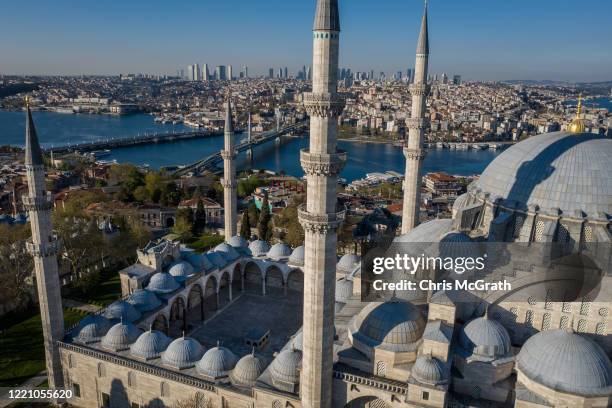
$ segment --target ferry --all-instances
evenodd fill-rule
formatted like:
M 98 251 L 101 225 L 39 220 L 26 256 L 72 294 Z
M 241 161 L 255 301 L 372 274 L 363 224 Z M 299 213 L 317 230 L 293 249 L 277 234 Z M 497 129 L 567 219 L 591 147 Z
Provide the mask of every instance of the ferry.
M 109 156 L 111 154 L 111 150 L 107 149 L 103 150 L 95 151 L 93 151 L 89 153 L 93 158 L 97 159 L 97 158 Z

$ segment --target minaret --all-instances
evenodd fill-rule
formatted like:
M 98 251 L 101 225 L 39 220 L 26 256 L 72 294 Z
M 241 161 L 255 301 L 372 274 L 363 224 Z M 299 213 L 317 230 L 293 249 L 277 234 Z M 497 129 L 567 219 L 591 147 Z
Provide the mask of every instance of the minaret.
M 402 226 L 402 234 L 408 233 L 419 224 L 421 179 L 422 173 L 422 162 L 425 156 L 425 152 L 423 148 L 423 142 L 426 124 L 426 99 L 429 89 L 427 82 L 429 49 L 428 32 L 427 1 L 425 6 L 417 48 L 414 75 L 414 83 L 410 85 L 410 91 L 412 95 L 412 111 L 411 118 L 406 120 L 409 130 L 408 141 L 404 148 L 404 155 L 406 159 L 406 166 L 404 186 L 404 196 Z
M 338 6 L 338 0 L 318 0 L 313 32 L 313 72 L 312 93 L 304 93 L 304 105 L 310 117 L 310 147 L 301 151 L 301 163 L 307 178 L 307 196 L 306 205 L 299 208 L 298 215 L 305 232 L 304 299 L 303 312 L 303 350 L 300 392 L 303 408 L 331 407 L 334 325 L 335 272 L 337 260 L 337 230 L 344 219 L 344 213 L 337 208 L 337 185 L 338 175 L 346 162 L 346 154 L 337 150 L 337 123 L 344 106 L 337 93 L 340 24 Z
M 234 144 L 233 140 L 234 136 L 231 103 L 229 97 L 226 106 L 225 128 L 224 139 L 224 149 L 221 153 L 224 163 L 224 177 L 221 181 L 224 188 L 224 219 L 225 223 L 224 228 L 226 241 L 229 241 L 233 236 L 237 235 L 237 188 L 235 162 L 236 154 L 234 150 Z
M 52 230 L 51 215 L 52 204 L 50 195 L 46 193 L 45 170 L 42 152 L 39 144 L 28 101 L 26 100 L 27 116 L 26 120 L 25 163 L 28 185 L 28 195 L 23 197 L 23 206 L 29 213 L 32 234 L 32 238 L 26 245 L 33 257 L 42 323 L 49 389 L 61 389 L 64 385 L 59 350 L 57 342 L 62 340 L 64 335 L 63 313 L 57 259 L 59 243 Z

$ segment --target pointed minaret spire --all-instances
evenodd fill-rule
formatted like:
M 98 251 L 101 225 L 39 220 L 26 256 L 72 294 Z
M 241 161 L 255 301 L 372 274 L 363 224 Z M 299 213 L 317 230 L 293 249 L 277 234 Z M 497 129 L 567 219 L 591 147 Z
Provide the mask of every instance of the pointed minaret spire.
M 406 234 L 419 224 L 420 208 L 420 198 L 422 163 L 425 156 L 423 144 L 427 122 L 426 115 L 426 99 L 430 89 L 427 83 L 429 50 L 427 5 L 426 1 L 417 48 L 414 75 L 414 83 L 410 85 L 410 91 L 412 95 L 412 108 L 411 117 L 405 121 L 409 131 L 408 138 L 404 147 L 404 154 L 406 158 L 402 223 L 402 234 Z
M 25 100 L 27 115 L 26 120 L 25 155 L 25 165 L 39 166 L 44 165 L 43 155 L 39 143 L 29 104 L 29 99 L 27 96 Z
M 229 95 L 225 107 L 225 121 L 224 144 L 224 149 L 221 153 L 224 163 L 224 179 L 221 181 L 224 188 L 224 226 L 226 242 L 237 234 L 237 188 L 235 162 L 236 153 L 234 149 L 234 132 L 231 101 Z
M 416 54 L 419 55 L 429 55 L 429 49 L 428 28 L 428 15 L 427 17 L 428 12 L 427 7 L 428 9 L 428 4 L 427 0 L 425 0 L 424 12 L 422 18 L 421 27 L 418 42 Z
M 316 15 L 313 30 L 316 31 L 340 31 L 340 22 L 338 6 L 338 0 L 319 0 L 317 3 Z
M 51 216 L 52 204 L 50 197 L 46 192 L 45 171 L 42 152 L 38 140 L 28 101 L 26 98 L 25 164 L 28 187 L 28 195 L 22 198 L 24 208 L 28 211 L 32 236 L 26 245 L 33 258 L 40 308 L 46 366 L 49 388 L 54 389 L 63 388 L 64 381 L 58 344 L 64 337 L 64 327 L 62 303 L 58 269 L 57 255 L 60 246 L 53 229 Z M 55 403 L 59 402 L 56 397 Z

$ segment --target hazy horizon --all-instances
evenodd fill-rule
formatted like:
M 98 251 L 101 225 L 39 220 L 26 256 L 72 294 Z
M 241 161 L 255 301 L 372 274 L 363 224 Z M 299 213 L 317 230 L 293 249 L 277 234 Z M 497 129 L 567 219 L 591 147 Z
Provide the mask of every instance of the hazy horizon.
M 269 0 L 186 1 L 178 5 L 165 1 L 115 1 L 83 4 L 77 1 L 47 2 L 43 0 L 31 0 L 27 8 L 12 2 L 4 5 L 0 21 L 0 36 L 5 39 L 0 44 L 0 75 L 116 75 L 123 73 L 141 73 L 159 75 L 176 75 L 177 70 L 194 63 L 207 63 L 212 71 L 216 65 L 233 65 L 235 75 L 247 64 L 252 76 L 265 75 L 269 68 L 288 67 L 291 74 L 310 62 L 312 42 L 311 33 L 315 0 L 291 1 Z M 604 17 L 612 14 L 612 2 L 605 0 L 586 0 L 579 3 L 569 0 L 515 0 L 511 2 L 430 0 L 430 73 L 460 74 L 465 80 L 546 80 L 571 82 L 600 82 L 612 80 L 612 56 L 607 38 L 612 38 L 612 27 Z M 380 0 L 374 3 L 366 0 L 340 0 L 342 25 L 341 46 L 341 66 L 357 71 L 394 72 L 412 67 L 423 5 L 421 0 Z

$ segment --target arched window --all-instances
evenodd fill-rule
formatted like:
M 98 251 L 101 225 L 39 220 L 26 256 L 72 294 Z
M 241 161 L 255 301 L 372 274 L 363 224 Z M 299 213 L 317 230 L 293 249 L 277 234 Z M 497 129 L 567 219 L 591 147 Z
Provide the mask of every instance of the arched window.
M 160 387 L 160 393 L 162 397 L 167 397 L 170 395 L 170 391 L 169 384 L 168 384 L 165 382 L 161 382 Z
M 68 367 L 71 368 L 75 368 L 76 366 L 76 362 L 72 354 L 68 354 Z
M 549 288 L 546 292 L 545 302 L 544 307 L 546 310 L 552 310 L 553 306 L 551 299 L 552 299 L 552 290 L 550 289 Z
M 582 333 L 586 332 L 587 324 L 586 320 L 582 319 L 578 321 L 577 331 L 581 333 Z
M 274 400 L 272 404 L 272 408 L 282 408 L 282 403 L 278 400 Z
M 566 316 L 562 316 L 560 320 L 560 329 L 567 329 L 568 327 L 569 322 L 569 318 Z
M 569 302 L 563 302 L 562 305 L 562 311 L 565 313 L 570 313 L 572 309 L 572 304 Z
M 525 323 L 528 327 L 532 327 L 533 325 L 533 311 L 529 310 L 526 312 L 525 319 Z
M 98 373 L 98 377 L 104 377 L 106 376 L 106 372 L 105 367 L 103 363 L 99 363 L 97 369 Z
M 590 309 L 590 302 L 586 300 L 583 300 L 581 304 L 580 311 L 580 315 L 584 316 L 588 316 Z
M 387 376 L 386 375 L 386 363 L 382 361 L 378 361 L 376 367 L 376 375 L 383 377 Z
M 549 330 L 550 328 L 551 316 L 549 313 L 545 313 L 543 317 L 542 326 L 542 330 Z
M 596 327 L 596 334 L 601 335 L 606 335 L 607 328 L 607 324 L 605 323 L 598 323 Z
M 136 375 L 134 372 L 130 371 L 129 373 L 128 371 L 128 386 L 131 387 L 135 387 L 137 386 L 136 381 Z

